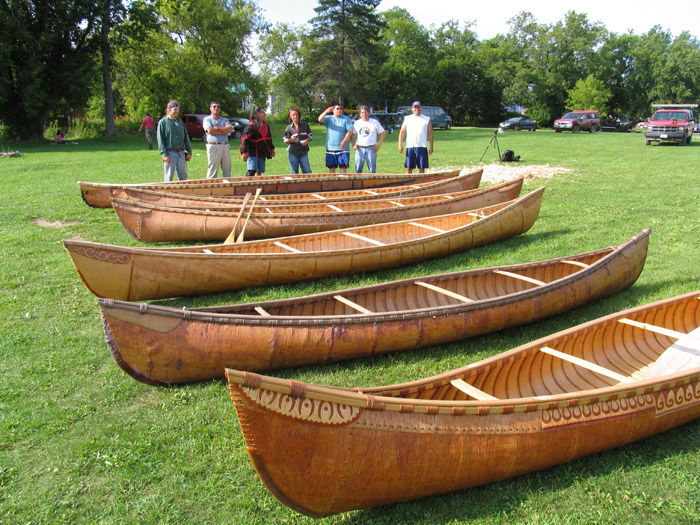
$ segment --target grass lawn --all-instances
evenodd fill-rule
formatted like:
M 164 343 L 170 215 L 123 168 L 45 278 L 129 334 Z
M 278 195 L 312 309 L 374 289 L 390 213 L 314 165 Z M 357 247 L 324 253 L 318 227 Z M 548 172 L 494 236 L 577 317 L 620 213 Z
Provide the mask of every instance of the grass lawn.
M 134 246 L 138 245 L 122 228 L 111 209 L 89 209 L 82 201 L 75 181 L 141 182 L 162 180 L 161 160 L 140 134 L 64 145 L 4 144 L 4 148 L 20 149 L 22 158 L 0 158 L 0 237 L 3 246 L 0 297 L 0 523 L 113 522 L 204 523 L 316 523 L 282 505 L 262 486 L 248 458 L 225 380 L 157 389 L 134 381 L 115 364 L 106 347 L 96 301 L 80 280 L 60 241 L 74 236 L 95 241 Z M 406 381 L 452 369 L 599 316 L 700 288 L 700 224 L 699 141 L 685 147 L 666 145 L 645 146 L 640 134 L 556 134 L 550 130 L 499 134 L 500 150 L 513 149 L 523 164 L 569 167 L 573 172 L 526 185 L 523 192 L 547 184 L 540 218 L 528 233 L 504 242 L 409 267 L 298 284 L 159 302 L 174 306 L 212 305 L 292 296 L 410 276 L 546 259 L 614 245 L 651 226 L 650 250 L 645 269 L 634 287 L 613 297 L 539 323 L 449 345 L 329 365 L 278 371 L 277 376 L 331 385 L 360 387 Z M 700 515 L 700 420 L 634 444 L 498 483 L 410 502 L 343 514 L 320 521 L 326 523 L 571 523 L 594 522 L 641 523 L 694 523 Z M 436 132 L 432 167 L 475 166 L 484 152 L 484 164 L 498 161 L 490 129 L 461 128 Z M 379 172 L 401 172 L 403 157 L 397 152 L 397 134 L 392 134 L 379 152 Z M 286 155 L 281 143 L 282 125 L 272 126 L 280 155 L 268 163 L 267 174 L 288 173 Z M 195 139 L 189 177 L 204 178 L 207 154 L 201 141 Z M 323 129 L 315 125 L 310 166 L 319 173 L 323 164 Z M 60 227 L 39 227 L 35 220 L 73 224 Z M 244 163 L 234 158 L 234 174 L 244 175 Z

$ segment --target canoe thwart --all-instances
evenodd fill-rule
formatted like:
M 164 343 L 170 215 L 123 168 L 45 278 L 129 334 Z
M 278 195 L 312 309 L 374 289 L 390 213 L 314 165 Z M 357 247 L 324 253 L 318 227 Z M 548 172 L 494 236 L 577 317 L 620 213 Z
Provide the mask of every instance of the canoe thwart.
M 473 302 L 474 300 L 459 294 L 431 284 L 420 281 L 416 281 L 415 284 L 426 288 L 442 294 L 456 299 L 462 302 L 467 303 Z
M 350 232 L 343 232 L 344 235 L 348 236 L 379 246 L 385 246 L 386 244 L 380 241 L 373 239 L 365 237 L 361 235 Z
M 540 347 L 540 351 L 547 354 L 569 362 L 576 365 L 612 379 L 621 383 L 629 383 L 634 382 L 633 378 L 623 375 L 591 362 L 559 351 L 549 347 L 545 346 Z
M 688 337 L 692 339 L 700 339 L 700 335 L 696 336 L 654 325 L 640 322 L 625 318 L 620 318 L 618 322 L 656 333 L 678 339 L 684 338 Z
M 255 306 L 254 309 L 257 313 L 264 317 L 271 317 L 271 314 L 270 314 L 261 307 L 259 306 Z
M 560 261 L 563 263 L 572 265 L 577 266 L 583 268 L 587 268 L 591 265 L 578 261 L 570 260 L 563 259 L 565 260 Z
M 444 232 L 446 231 L 436 227 L 415 222 L 410 222 L 409 224 L 413 226 L 415 226 L 427 229 L 433 231 L 437 233 L 446 233 Z
M 287 250 L 294 253 L 303 253 L 302 251 L 287 245 L 283 243 L 278 241 L 274 241 L 273 244 L 277 246 Z
M 358 311 L 364 314 L 370 314 L 375 313 L 344 297 L 340 295 L 333 295 L 334 299 L 345 304 Z
M 494 270 L 494 273 L 501 275 L 507 276 L 518 279 L 540 286 L 547 284 L 542 281 L 511 272 L 500 270 Z
M 483 401 L 493 401 L 499 399 L 478 389 L 467 383 L 461 379 L 456 379 L 451 381 L 451 383 L 454 387 L 468 395 L 478 400 Z

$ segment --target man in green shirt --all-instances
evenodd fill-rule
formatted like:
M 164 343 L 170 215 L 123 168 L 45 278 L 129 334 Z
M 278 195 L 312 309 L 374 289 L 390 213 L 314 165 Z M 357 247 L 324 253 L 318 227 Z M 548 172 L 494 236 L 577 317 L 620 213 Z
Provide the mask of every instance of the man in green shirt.
M 190 140 L 183 122 L 178 119 L 179 111 L 179 104 L 175 99 L 168 102 L 166 110 L 166 116 L 159 121 L 157 133 L 157 139 L 159 147 L 159 151 L 163 159 L 164 173 L 164 182 L 172 181 L 176 172 L 179 180 L 187 180 L 187 168 L 186 163 L 192 158 L 192 150 Z

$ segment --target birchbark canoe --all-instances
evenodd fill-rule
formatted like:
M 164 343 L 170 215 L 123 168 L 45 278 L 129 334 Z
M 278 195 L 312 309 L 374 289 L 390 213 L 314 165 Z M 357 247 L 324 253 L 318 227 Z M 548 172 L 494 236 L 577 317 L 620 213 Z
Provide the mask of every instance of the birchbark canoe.
M 327 174 L 281 175 L 253 177 L 236 177 L 217 179 L 199 179 L 180 181 L 133 184 L 115 184 L 78 181 L 83 200 L 91 207 L 105 208 L 111 206 L 109 199 L 113 190 L 128 188 L 141 188 L 196 195 L 220 195 L 224 196 L 243 195 L 249 192 L 255 192 L 256 188 L 263 188 L 263 193 L 294 193 L 332 191 L 403 185 L 442 180 L 458 176 L 459 171 L 446 171 L 422 174 L 355 174 L 339 175 Z
M 184 309 L 99 298 L 106 339 L 112 355 L 121 368 L 137 380 L 154 386 L 222 378 L 226 367 L 250 371 L 258 371 L 325 363 L 452 342 L 531 322 L 566 311 L 626 289 L 634 283 L 644 267 L 650 229 L 621 244 L 605 249 L 539 262 L 426 276 L 290 299 L 204 308 Z
M 133 301 L 209 293 L 307 280 L 335 275 L 401 266 L 469 249 L 524 233 L 533 225 L 538 216 L 544 191 L 543 187 L 512 201 L 483 209 L 483 216 L 468 212 L 427 218 L 379 224 L 312 234 L 227 244 L 166 248 L 128 247 L 65 239 L 63 243 L 84 283 L 96 296 Z
M 267 377 L 253 373 L 227 369 L 227 377 L 250 458 L 261 480 L 279 501 L 304 514 L 318 516 L 419 498 L 489 483 L 552 466 L 652 436 L 700 417 L 700 291 L 619 312 L 560 332 L 487 359 L 433 377 L 395 385 L 351 390 Z
M 329 203 L 353 201 L 434 195 L 475 189 L 479 186 L 484 169 L 479 169 L 443 180 L 398 186 L 392 186 L 355 190 L 333 191 L 307 193 L 261 194 L 258 199 L 261 204 L 277 204 Z M 190 195 L 139 188 L 121 188 L 112 190 L 111 197 L 162 206 L 189 207 L 226 207 L 242 203 L 245 195 L 228 196 Z
M 430 196 L 323 204 L 317 203 L 309 204 L 269 205 L 261 203 L 213 208 L 191 207 L 185 208 L 161 206 L 112 198 L 112 205 L 123 227 L 136 239 L 145 242 L 220 241 L 231 235 L 234 224 L 240 233 L 245 222 L 245 239 L 260 239 L 295 235 L 334 230 L 362 225 L 396 221 L 475 210 L 515 199 L 520 194 L 523 178 L 518 180 L 476 190 Z M 245 220 L 236 220 L 242 213 Z

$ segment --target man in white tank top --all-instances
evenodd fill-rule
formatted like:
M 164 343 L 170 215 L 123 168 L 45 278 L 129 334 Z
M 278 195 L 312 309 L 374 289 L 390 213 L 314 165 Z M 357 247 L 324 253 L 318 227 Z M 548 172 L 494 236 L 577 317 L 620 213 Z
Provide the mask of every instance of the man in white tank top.
M 410 175 L 417 166 L 419 173 L 424 173 L 425 169 L 429 167 L 428 155 L 432 155 L 433 151 L 433 131 L 431 122 L 429 117 L 422 115 L 422 107 L 420 101 L 415 101 L 412 105 L 413 115 L 409 115 L 405 117 L 400 130 L 398 145 L 398 151 L 403 154 L 403 143 L 404 135 L 406 138 L 406 154 L 405 165 L 407 169 L 406 173 Z

